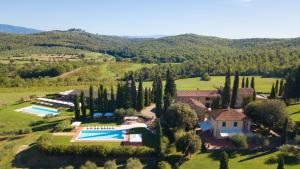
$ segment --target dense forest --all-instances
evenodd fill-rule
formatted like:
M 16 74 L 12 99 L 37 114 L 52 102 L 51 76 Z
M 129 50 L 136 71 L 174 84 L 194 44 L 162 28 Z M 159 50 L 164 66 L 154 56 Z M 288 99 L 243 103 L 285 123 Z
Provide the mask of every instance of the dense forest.
M 237 40 L 187 34 L 159 38 L 155 39 L 149 38 L 133 38 L 99 35 L 88 33 L 82 30 L 74 29 L 66 31 L 51 31 L 27 35 L 0 33 L 0 59 L 8 59 L 12 64 L 14 60 L 35 55 L 35 59 L 41 55 L 58 55 L 62 57 L 68 55 L 71 57 L 78 56 L 75 60 L 85 58 L 84 52 L 92 52 L 105 54 L 115 57 L 116 61 L 129 60 L 138 63 L 155 63 L 159 64 L 153 68 L 145 68 L 137 73 L 142 72 L 145 80 L 152 78 L 155 71 L 165 72 L 166 67 L 171 67 L 179 78 L 188 77 L 200 76 L 205 73 L 212 75 L 224 75 L 229 66 L 233 70 L 239 70 L 240 73 L 246 75 L 254 75 L 273 76 L 284 77 L 291 68 L 300 64 L 300 38 L 288 39 L 239 39 Z M 65 67 L 62 63 L 52 65 L 50 58 L 47 63 L 31 65 L 32 60 L 25 66 L 17 68 L 16 64 L 8 66 L 4 63 L 1 64 L 1 77 L 5 76 L 14 77 L 19 76 L 24 79 L 49 76 L 50 77 L 56 76 L 80 66 L 75 64 Z M 161 63 L 172 63 L 166 65 Z M 14 75 L 8 73 L 15 72 Z M 70 63 L 65 64 L 70 65 Z

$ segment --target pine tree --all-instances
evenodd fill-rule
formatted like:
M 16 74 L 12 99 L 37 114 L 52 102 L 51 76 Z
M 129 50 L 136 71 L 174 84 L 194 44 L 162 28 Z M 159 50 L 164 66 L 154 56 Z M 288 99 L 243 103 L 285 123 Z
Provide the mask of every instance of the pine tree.
M 75 120 L 78 120 L 76 121 L 80 120 L 80 113 L 79 98 L 77 94 L 74 96 L 74 104 L 73 102 L 74 106 Z
M 165 113 L 171 104 L 172 102 L 172 98 L 170 94 L 166 94 L 168 95 L 165 95 L 163 99 L 164 99 L 163 112 L 164 113 Z
M 144 98 L 143 83 L 141 76 L 139 79 L 138 93 L 137 96 L 137 110 L 140 111 L 144 108 Z
M 169 68 L 166 73 L 166 78 L 165 91 L 165 95 L 169 95 L 168 94 L 173 98 L 175 97 L 176 91 L 176 85 L 172 74 Z
M 239 74 L 237 70 L 235 73 L 235 77 L 233 87 L 231 101 L 230 107 L 233 108 L 235 108 L 237 98 L 238 94 L 239 82 Z
M 90 116 L 93 117 L 94 111 L 94 105 L 93 90 L 93 86 L 90 86 L 89 91 L 89 95 L 90 99 L 89 97 L 90 101 L 89 99 L 90 103 L 90 108 L 89 106 L 90 110 Z
M 288 130 L 288 121 L 289 123 L 288 118 L 286 118 L 284 122 L 282 134 L 282 144 L 287 144 L 287 140 Z
M 130 79 L 131 81 L 131 92 L 132 104 L 132 108 L 137 109 L 137 93 L 135 80 L 133 75 L 132 74 Z
M 279 92 L 279 80 L 276 80 L 275 87 L 275 95 L 277 96 Z
M 81 91 L 80 96 L 81 110 L 83 119 L 87 118 L 86 117 L 86 105 L 87 107 L 86 102 L 84 94 L 84 91 Z
M 157 117 L 159 118 L 161 116 L 162 110 L 162 105 L 163 107 L 162 102 L 163 96 L 162 81 L 160 75 L 157 75 L 156 79 L 155 92 L 155 102 L 156 106 L 155 111 L 157 112 L 155 112 Z
M 245 79 L 243 75 L 242 82 L 241 86 L 242 84 L 242 86 L 240 87 L 245 88 Z
M 275 89 L 274 84 L 272 86 L 271 93 L 269 98 L 271 99 L 275 99 L 276 97 L 276 93 Z
M 283 79 L 281 79 L 279 89 L 278 96 L 282 96 L 284 88 L 284 83 Z
M 230 70 L 228 70 L 225 80 L 225 84 L 222 92 L 222 107 L 224 108 L 228 108 L 230 101 Z
M 281 156 L 278 161 L 277 169 L 284 169 L 284 160 L 282 156 Z
M 111 95 L 110 104 L 110 108 L 111 112 L 114 112 L 116 108 L 116 103 L 114 90 L 112 85 L 111 87 L 111 92 L 110 97 Z
M 248 88 L 249 88 L 249 78 L 247 76 L 246 81 L 245 87 Z
M 116 108 L 118 109 L 123 107 L 123 101 L 122 96 L 123 98 L 123 93 L 122 88 L 120 83 L 118 83 L 117 88 L 116 103 Z
M 251 80 L 250 87 L 254 90 L 255 90 L 255 86 L 254 77 L 252 77 Z
M 156 152 L 161 156 L 165 155 L 164 154 L 162 146 L 163 146 L 162 143 L 162 138 L 163 136 L 161 124 L 159 119 L 158 121 L 157 128 L 157 133 L 156 131 L 157 135 L 157 148 Z
M 228 158 L 228 154 L 226 152 L 222 152 L 221 155 L 220 161 L 220 165 L 219 169 L 228 169 L 229 167 L 228 168 L 228 163 L 229 159 Z

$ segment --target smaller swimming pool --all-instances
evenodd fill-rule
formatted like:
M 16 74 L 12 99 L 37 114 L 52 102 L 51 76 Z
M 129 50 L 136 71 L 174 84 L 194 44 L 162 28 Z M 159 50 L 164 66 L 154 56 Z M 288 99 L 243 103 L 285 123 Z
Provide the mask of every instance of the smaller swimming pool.
M 39 106 L 30 106 L 26 107 L 19 109 L 15 110 L 19 112 L 24 112 L 36 115 L 42 117 L 43 117 L 50 114 L 55 115 L 59 114 L 57 109 L 55 109 Z
M 77 135 L 76 140 L 83 140 L 100 141 L 109 141 L 107 140 L 116 141 L 120 141 L 124 140 L 126 131 L 124 130 L 81 130 L 79 134 Z

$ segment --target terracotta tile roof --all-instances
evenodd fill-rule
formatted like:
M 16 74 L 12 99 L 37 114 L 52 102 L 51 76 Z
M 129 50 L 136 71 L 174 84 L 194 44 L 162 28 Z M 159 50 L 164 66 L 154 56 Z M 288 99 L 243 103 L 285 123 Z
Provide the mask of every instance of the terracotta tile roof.
M 216 90 L 184 90 L 180 91 L 177 91 L 176 96 L 179 97 L 206 97 L 206 96 L 215 97 L 220 96 L 219 92 Z
M 246 116 L 244 113 L 237 111 L 233 109 L 216 109 L 209 112 L 209 113 L 214 119 L 218 121 L 222 120 L 226 121 L 227 119 L 227 121 L 236 120 L 242 120 L 247 117 Z

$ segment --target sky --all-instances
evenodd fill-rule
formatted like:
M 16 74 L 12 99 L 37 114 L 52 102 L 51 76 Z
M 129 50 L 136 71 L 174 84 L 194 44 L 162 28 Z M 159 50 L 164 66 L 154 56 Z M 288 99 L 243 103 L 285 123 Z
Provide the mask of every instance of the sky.
M 81 28 L 88 32 L 109 35 L 134 36 L 161 35 L 175 35 L 179 34 L 190 33 L 236 39 L 239 38 L 283 38 L 300 37 L 300 0 L 25 0 L 0 0 L 0 23 L 22 26 L 44 30 L 66 30 L 70 28 Z

